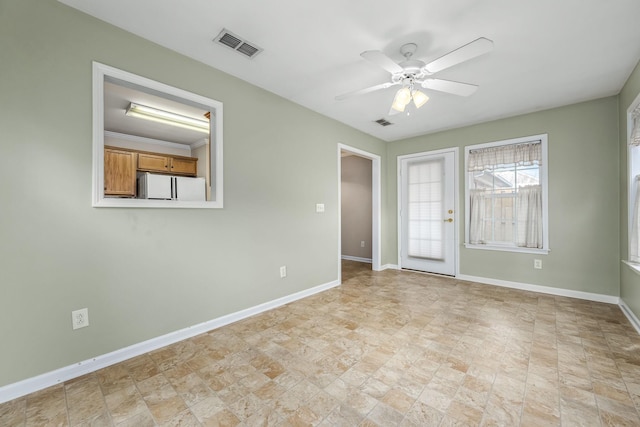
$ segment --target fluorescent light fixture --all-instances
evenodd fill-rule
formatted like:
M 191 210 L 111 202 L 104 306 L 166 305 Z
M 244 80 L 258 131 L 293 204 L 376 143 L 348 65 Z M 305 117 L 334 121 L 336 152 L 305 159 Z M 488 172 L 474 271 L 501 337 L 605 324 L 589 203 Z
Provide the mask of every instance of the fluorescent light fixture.
M 128 116 L 140 118 L 161 123 L 209 134 L 210 130 L 210 125 L 208 121 L 194 118 L 175 113 L 170 112 L 159 109 L 138 104 L 131 102 L 125 113 Z

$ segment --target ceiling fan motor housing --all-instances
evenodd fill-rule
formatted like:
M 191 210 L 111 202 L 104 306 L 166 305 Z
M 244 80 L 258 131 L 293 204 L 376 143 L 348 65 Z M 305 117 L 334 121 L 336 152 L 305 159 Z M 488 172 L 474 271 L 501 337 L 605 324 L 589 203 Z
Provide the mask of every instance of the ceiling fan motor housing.
M 424 77 L 427 75 L 425 67 L 426 64 L 423 61 L 411 59 L 417 49 L 417 45 L 414 43 L 408 43 L 401 46 L 400 51 L 405 58 L 405 60 L 397 65 L 403 68 L 403 73 L 398 73 L 399 77 L 398 81 L 408 78 L 415 79 L 419 79 Z

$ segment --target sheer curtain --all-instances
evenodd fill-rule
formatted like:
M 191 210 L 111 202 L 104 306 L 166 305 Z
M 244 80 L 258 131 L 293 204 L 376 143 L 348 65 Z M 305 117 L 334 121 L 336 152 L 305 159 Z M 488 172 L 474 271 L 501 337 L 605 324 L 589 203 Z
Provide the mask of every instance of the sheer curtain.
M 485 190 L 479 190 L 470 190 L 470 211 L 469 234 L 469 244 L 483 244 L 488 240 L 485 234 L 485 226 L 483 216 L 486 211 L 487 193 Z
M 517 236 L 516 245 L 520 247 L 533 248 L 543 248 L 542 211 L 542 190 L 540 184 L 518 188 L 516 198 L 517 220 Z

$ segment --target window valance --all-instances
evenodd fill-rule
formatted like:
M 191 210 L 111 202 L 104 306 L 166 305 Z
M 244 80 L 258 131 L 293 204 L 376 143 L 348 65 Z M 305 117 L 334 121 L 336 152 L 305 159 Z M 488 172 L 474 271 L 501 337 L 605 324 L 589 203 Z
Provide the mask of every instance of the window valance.
M 487 170 L 491 170 L 503 165 L 511 165 L 515 164 L 520 166 L 539 165 L 542 163 L 542 145 L 540 141 L 534 141 L 525 143 L 505 145 L 474 149 L 469 151 L 467 167 L 470 172 Z

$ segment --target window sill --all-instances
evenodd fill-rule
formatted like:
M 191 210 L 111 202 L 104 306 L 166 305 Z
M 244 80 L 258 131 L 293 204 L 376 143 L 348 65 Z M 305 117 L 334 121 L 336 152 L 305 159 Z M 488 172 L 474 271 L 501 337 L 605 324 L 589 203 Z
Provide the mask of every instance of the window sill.
M 640 264 L 625 260 L 622 260 L 623 263 L 630 267 L 631 270 L 640 275 Z
M 520 253 L 544 254 L 548 254 L 550 251 L 550 249 L 542 249 L 526 248 L 506 246 L 496 246 L 471 244 L 465 243 L 464 246 L 468 249 L 475 249 L 495 251 L 511 252 Z
M 92 206 L 99 208 L 107 207 L 130 208 L 201 208 L 210 209 L 223 208 L 223 205 L 221 201 L 188 201 L 166 200 L 137 199 L 121 198 L 110 198 L 102 198 L 94 202 Z

